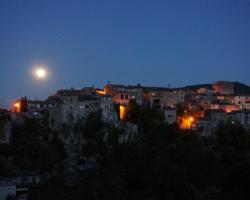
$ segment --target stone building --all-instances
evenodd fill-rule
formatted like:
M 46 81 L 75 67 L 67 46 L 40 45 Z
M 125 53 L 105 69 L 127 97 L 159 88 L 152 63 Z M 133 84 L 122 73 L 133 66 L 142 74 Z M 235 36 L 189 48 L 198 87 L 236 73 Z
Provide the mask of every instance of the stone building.
M 114 103 L 127 106 L 132 98 L 133 99 L 139 104 L 137 105 L 142 105 L 149 104 L 149 105 L 157 110 L 161 110 L 162 111 L 164 107 L 170 107 L 174 108 L 177 104 L 184 101 L 185 93 L 181 91 L 172 91 L 171 89 L 164 87 L 146 87 L 139 84 L 137 85 L 127 85 L 129 86 L 113 84 L 108 83 L 104 88 L 104 93 L 112 96 L 112 99 Z
M 51 125 L 53 127 L 59 127 L 65 124 L 75 123 L 80 120 L 83 120 L 91 113 L 99 111 L 102 111 L 103 120 L 106 122 L 111 122 L 117 120 L 117 117 L 114 108 L 111 95 L 101 95 L 95 93 L 94 89 L 88 88 L 89 89 L 76 90 L 70 89 L 72 90 L 64 90 L 58 91 L 55 95 L 51 96 L 48 100 L 53 100 L 58 102 L 55 107 L 49 108 L 49 113 Z
M 164 117 L 165 123 L 166 123 L 170 125 L 176 123 L 177 119 L 177 113 L 176 109 L 169 107 L 164 107 Z
M 195 130 L 199 132 L 201 136 L 210 136 L 213 134 L 220 124 L 227 123 L 228 119 L 229 119 L 227 114 L 224 110 L 218 109 L 209 109 L 205 111 L 204 116 L 204 117 L 196 122 L 195 126 Z
M 204 119 L 210 121 L 219 122 L 223 122 L 227 121 L 228 117 L 227 113 L 224 110 L 220 109 L 209 109 L 205 111 L 204 115 Z
M 102 117 L 104 122 L 107 123 L 113 123 L 117 121 L 118 121 L 118 116 L 114 109 L 114 104 L 112 100 L 112 96 L 110 95 L 99 95 L 100 101 L 100 108 L 102 112 Z
M 239 111 L 233 111 L 233 112 L 229 114 L 230 119 L 233 124 L 236 123 L 238 123 L 247 128 L 249 128 L 250 126 L 250 111 L 248 110 L 241 110 Z
M 131 85 L 125 86 L 124 85 L 112 84 L 108 83 L 104 88 L 104 93 L 112 96 L 112 99 L 114 103 L 122 105 L 128 105 L 131 99 L 134 99 L 140 105 L 142 105 L 144 101 L 144 88 L 139 84 L 135 86 L 129 86 Z
M 232 96 L 231 99 L 231 100 L 233 104 L 238 106 L 242 109 L 245 109 L 250 110 L 250 95 L 234 95 L 236 96 Z
M 210 105 L 210 109 L 214 109 L 215 110 L 219 109 L 223 110 L 228 113 L 233 112 L 231 111 L 236 111 L 241 109 L 240 106 L 236 105 L 232 103 L 229 103 L 224 101 L 220 101 L 216 100 L 217 101 L 213 101 Z
M 216 93 L 224 95 L 229 95 L 234 94 L 234 83 L 232 82 L 223 81 L 219 81 L 213 84 L 213 89 L 214 89 Z
M 41 119 L 48 118 L 49 126 L 54 129 L 59 128 L 67 124 L 73 124 L 79 121 L 79 120 L 83 120 L 91 113 L 99 111 L 102 111 L 103 120 L 110 123 L 117 120 L 117 115 L 114 109 L 114 105 L 112 100 L 112 96 L 108 95 L 101 95 L 96 93 L 94 88 L 88 87 L 80 90 L 70 89 L 60 90 L 43 101 L 33 100 L 25 100 L 25 111 L 20 108 L 24 107 L 20 100 L 17 100 L 13 106 L 13 113 L 20 114 L 18 115 L 24 114 L 30 117 Z

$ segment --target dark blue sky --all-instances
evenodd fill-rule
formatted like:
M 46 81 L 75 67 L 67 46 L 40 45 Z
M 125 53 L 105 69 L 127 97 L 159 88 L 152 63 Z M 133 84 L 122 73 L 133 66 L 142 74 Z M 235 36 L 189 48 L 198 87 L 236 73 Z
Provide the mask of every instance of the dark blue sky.
M 72 86 L 76 88 L 93 85 L 101 87 L 109 80 L 114 83 L 123 83 L 130 84 L 141 83 L 146 85 L 163 86 L 170 84 L 174 86 L 180 86 L 199 83 L 207 83 L 219 80 L 236 80 L 250 85 L 250 0 L 130 0 L 5 0 L 0 0 L 0 99 L 10 99 L 24 95 L 41 98 L 47 96 L 59 88 L 68 88 Z M 38 82 L 31 78 L 30 71 L 36 64 L 42 64 L 48 67 L 51 72 L 50 80 L 44 82 Z

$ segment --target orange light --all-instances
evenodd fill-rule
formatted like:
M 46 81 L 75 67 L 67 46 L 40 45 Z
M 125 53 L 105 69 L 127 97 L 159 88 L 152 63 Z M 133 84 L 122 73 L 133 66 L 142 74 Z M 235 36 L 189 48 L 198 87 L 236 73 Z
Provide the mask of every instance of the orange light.
M 104 90 L 96 90 L 97 95 L 98 94 L 105 95 L 106 94 Z
M 195 120 L 194 121 L 194 117 L 190 116 L 185 116 L 181 118 L 180 128 L 183 129 L 191 129 L 192 128 L 192 124 L 193 124 Z
M 231 109 L 230 108 L 226 108 L 225 111 L 226 113 L 230 113 L 231 111 Z
M 14 112 L 20 112 L 20 106 L 21 108 L 20 102 L 16 102 L 16 104 L 15 102 L 13 106 L 14 108 Z
M 127 112 L 127 107 L 122 105 L 121 105 L 119 107 L 120 116 L 120 120 L 125 120 Z
M 19 103 L 15 103 L 14 106 L 18 108 L 20 107 L 20 104 Z

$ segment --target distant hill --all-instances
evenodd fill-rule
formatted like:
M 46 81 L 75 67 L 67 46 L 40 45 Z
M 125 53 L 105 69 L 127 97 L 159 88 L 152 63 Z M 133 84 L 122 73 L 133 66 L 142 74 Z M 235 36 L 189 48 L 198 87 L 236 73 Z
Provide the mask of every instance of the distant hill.
M 250 95 L 250 86 L 247 85 L 239 82 L 233 82 L 234 86 L 234 93 L 240 95 L 242 95 L 247 94 L 245 95 Z
M 195 85 L 190 85 L 182 87 L 174 88 L 170 88 L 173 90 L 182 90 L 195 91 L 193 92 L 198 91 L 196 90 L 202 87 L 210 89 L 212 89 L 212 84 L 199 84 Z
M 187 90 L 191 90 L 194 91 L 192 90 L 196 91 L 198 89 L 203 87 L 209 89 L 213 89 L 212 86 L 212 84 L 198 84 L 196 85 L 191 85 L 180 88 L 182 89 Z
M 239 95 L 250 95 L 250 86 L 247 85 L 239 82 L 227 82 L 232 84 L 233 84 L 234 92 L 234 94 Z M 200 88 L 202 87 L 210 89 L 213 89 L 213 84 L 199 84 L 195 85 L 191 85 L 183 87 L 178 88 L 174 88 L 178 90 L 179 89 L 186 90 L 195 91 Z M 228 81 L 224 81 L 226 82 Z

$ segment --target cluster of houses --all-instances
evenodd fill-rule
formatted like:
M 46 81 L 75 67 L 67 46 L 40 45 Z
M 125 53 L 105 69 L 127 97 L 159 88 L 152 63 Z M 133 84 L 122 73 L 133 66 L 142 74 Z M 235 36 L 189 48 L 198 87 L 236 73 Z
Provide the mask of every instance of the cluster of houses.
M 211 135 L 220 123 L 238 123 L 249 129 L 250 125 L 250 94 L 248 86 L 243 85 L 244 89 L 240 88 L 238 83 L 230 82 L 220 81 L 210 85 L 199 85 L 182 88 L 144 87 L 139 84 L 134 86 L 128 85 L 128 86 L 112 84 L 108 83 L 100 93 L 104 94 L 108 94 L 112 96 L 112 101 L 117 104 L 121 105 L 124 110 L 132 98 L 140 105 L 146 104 L 155 109 L 164 113 L 165 122 L 169 124 L 178 123 L 181 129 L 192 129 L 204 135 Z
M 14 113 L 25 113 L 32 117 L 37 118 L 47 118 L 50 128 L 55 129 L 59 128 L 67 124 L 73 124 L 80 120 L 83 120 L 88 117 L 89 114 L 101 110 L 102 112 L 102 117 L 103 121 L 109 123 L 113 123 L 117 120 L 117 116 L 115 112 L 111 95 L 101 95 L 96 93 L 94 88 L 89 87 L 78 90 L 72 89 L 60 90 L 43 101 L 33 100 L 27 100 L 26 97 L 16 101 L 13 105 L 13 109 Z
M 229 121 L 233 123 L 239 123 L 247 128 L 250 124 L 250 93 L 238 93 L 235 88 L 235 83 L 231 82 L 220 81 L 210 85 L 205 85 L 193 86 L 182 88 L 156 87 L 147 87 L 140 85 L 122 85 L 107 83 L 102 90 L 93 87 L 89 87 L 78 90 L 73 89 L 59 90 L 44 101 L 33 101 L 23 98 L 17 101 L 13 105 L 13 112 L 24 112 L 28 113 L 34 117 L 41 117 L 48 116 L 49 124 L 51 128 L 58 128 L 64 124 L 77 122 L 77 120 L 81 120 L 87 117 L 89 113 L 101 110 L 103 121 L 110 123 L 126 120 L 126 111 L 131 100 L 134 100 L 137 104 L 142 106 L 146 105 L 164 114 L 165 122 L 169 124 L 178 123 L 181 128 L 198 130 L 205 135 L 209 135 L 219 123 Z M 116 106 L 118 109 L 114 110 Z
M 126 121 L 127 111 L 132 100 L 141 106 L 148 106 L 164 115 L 165 123 L 170 124 L 178 124 L 181 129 L 191 129 L 204 136 L 210 136 L 220 124 L 225 123 L 239 124 L 248 129 L 250 128 L 250 90 L 247 85 L 242 89 L 237 86 L 232 82 L 227 82 L 222 81 L 209 85 L 200 85 L 181 88 L 157 87 L 147 87 L 140 85 L 121 85 L 108 83 L 101 89 L 90 87 L 86 87 L 82 89 L 66 89 L 60 90 L 43 101 L 37 100 L 30 100 L 25 97 L 13 102 L 12 113 L 0 109 L 0 143 L 9 143 L 11 136 L 11 124 L 8 117 L 9 113 L 12 121 L 20 122 L 26 117 L 30 117 L 40 119 L 46 119 L 50 128 L 55 130 L 59 129 L 65 125 L 72 125 L 87 118 L 91 112 L 100 112 L 104 122 L 110 124 L 126 129 L 127 133 L 119 138 L 119 142 L 124 143 L 137 132 L 137 126 Z M 0 182 L 0 190 L 4 191 L 1 195 L 15 195 L 16 191 L 14 185 L 9 182 Z M 88 164 L 81 165 L 83 169 L 95 166 L 92 162 L 87 162 Z M 76 162 L 75 158 L 69 161 Z

